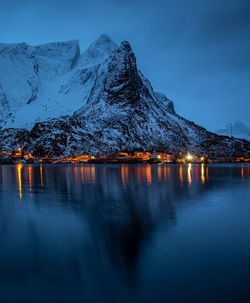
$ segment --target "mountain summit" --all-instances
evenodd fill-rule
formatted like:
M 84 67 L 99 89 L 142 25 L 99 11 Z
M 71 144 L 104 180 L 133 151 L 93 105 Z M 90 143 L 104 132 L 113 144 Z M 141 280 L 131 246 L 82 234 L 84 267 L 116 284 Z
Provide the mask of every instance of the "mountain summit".
M 248 141 L 221 136 L 211 133 L 176 114 L 173 102 L 166 97 L 163 93 L 155 92 L 150 83 L 138 69 L 135 56 L 129 43 L 125 41 L 118 46 L 106 35 L 102 35 L 84 52 L 80 54 L 78 41 L 71 41 L 63 43 L 53 43 L 34 47 L 24 44 L 8 45 L 0 44 L 0 107 L 1 111 L 0 122 L 2 129 L 0 133 L 0 149 L 11 149 L 20 145 L 36 155 L 48 155 L 52 157 L 67 156 L 87 152 L 95 154 L 108 153 L 120 150 L 159 150 L 172 153 L 192 151 L 198 154 L 208 154 L 212 157 L 221 157 L 233 155 L 247 155 L 250 151 L 250 145 Z

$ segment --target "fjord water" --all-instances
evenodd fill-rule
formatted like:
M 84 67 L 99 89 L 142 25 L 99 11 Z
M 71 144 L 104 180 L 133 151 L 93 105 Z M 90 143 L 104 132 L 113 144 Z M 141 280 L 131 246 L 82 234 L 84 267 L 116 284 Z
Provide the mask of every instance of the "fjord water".
M 250 165 L 210 165 L 206 168 L 202 165 L 71 165 L 20 165 L 0 167 L 0 302 L 173 302 L 250 302 Z

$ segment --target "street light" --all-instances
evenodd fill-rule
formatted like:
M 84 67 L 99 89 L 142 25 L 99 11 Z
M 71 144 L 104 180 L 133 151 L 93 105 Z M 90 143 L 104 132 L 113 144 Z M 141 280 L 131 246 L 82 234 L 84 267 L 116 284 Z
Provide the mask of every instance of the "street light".
M 189 154 L 188 154 L 186 158 L 187 160 L 191 161 L 193 158 L 193 156 Z

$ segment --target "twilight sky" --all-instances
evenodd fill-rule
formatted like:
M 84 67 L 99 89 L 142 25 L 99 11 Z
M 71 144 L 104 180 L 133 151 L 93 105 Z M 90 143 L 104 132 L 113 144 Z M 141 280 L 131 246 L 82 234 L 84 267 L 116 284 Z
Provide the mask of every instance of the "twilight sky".
M 139 68 L 151 82 L 155 90 L 164 92 L 167 96 L 175 102 L 176 111 L 185 117 L 210 128 L 239 120 L 250 126 L 250 0 L 244 0 L 116 0 L 13 0 L 9 1 L 0 0 L 0 41 L 4 43 L 11 43 L 24 42 L 33 45 L 55 41 L 63 41 L 76 39 L 80 41 L 81 51 L 85 50 L 91 42 L 98 38 L 102 33 L 108 34 L 115 42 L 119 43 L 124 40 L 129 41 L 136 55 Z

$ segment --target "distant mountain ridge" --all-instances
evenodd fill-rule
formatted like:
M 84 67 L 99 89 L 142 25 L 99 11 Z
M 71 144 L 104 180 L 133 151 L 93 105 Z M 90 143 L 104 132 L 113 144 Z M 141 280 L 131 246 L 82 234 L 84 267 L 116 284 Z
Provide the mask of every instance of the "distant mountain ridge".
M 231 136 L 231 132 L 233 137 L 246 139 L 246 140 L 250 141 L 250 127 L 247 126 L 243 123 L 239 121 L 238 121 L 231 125 L 226 125 L 225 127 L 215 130 L 215 132 L 221 135 L 224 135 Z
M 175 111 L 173 102 L 163 94 L 154 91 L 150 83 L 138 69 L 135 56 L 129 43 L 125 41 L 118 47 L 107 35 L 103 35 L 84 52 L 80 54 L 79 45 L 77 41 L 54 43 L 33 47 L 23 43 L 11 45 L 0 44 L 0 107 L 1 111 L 0 122 L 2 129 L 0 133 L 0 148 L 9 150 L 19 146 L 23 147 L 28 151 L 40 156 L 60 157 L 88 152 L 93 154 L 110 153 L 121 150 L 160 150 L 172 153 L 192 151 L 198 154 L 208 154 L 212 157 L 225 157 L 241 155 L 248 155 L 250 151 L 250 144 L 247 140 L 235 139 L 217 135 L 179 116 Z

